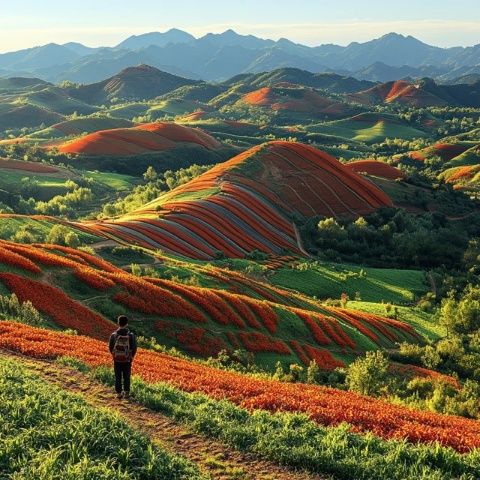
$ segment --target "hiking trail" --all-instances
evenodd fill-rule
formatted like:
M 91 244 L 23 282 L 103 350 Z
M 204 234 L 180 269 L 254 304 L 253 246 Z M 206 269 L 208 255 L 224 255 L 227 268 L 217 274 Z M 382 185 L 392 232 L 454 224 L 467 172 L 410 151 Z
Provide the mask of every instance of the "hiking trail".
M 118 400 L 113 390 L 95 380 L 88 375 L 50 360 L 37 359 L 0 349 L 0 359 L 9 358 L 21 363 L 49 383 L 59 387 L 68 392 L 81 395 L 92 407 L 104 408 L 116 413 L 133 428 L 149 437 L 156 444 L 169 451 L 183 456 L 197 464 L 201 471 L 208 474 L 212 480 L 320 480 L 325 477 L 290 470 L 266 460 L 262 460 L 251 454 L 232 449 L 214 440 L 198 434 L 171 418 L 142 406 L 131 399 Z

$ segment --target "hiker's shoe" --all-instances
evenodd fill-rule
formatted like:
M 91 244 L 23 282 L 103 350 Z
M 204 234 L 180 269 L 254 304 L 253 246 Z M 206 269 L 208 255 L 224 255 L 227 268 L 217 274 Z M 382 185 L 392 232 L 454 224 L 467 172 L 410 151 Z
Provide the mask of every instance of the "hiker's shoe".
M 122 399 L 123 398 L 123 394 L 121 393 L 117 393 L 117 399 Z
M 130 396 L 130 392 L 124 392 L 124 394 L 123 398 L 128 399 Z

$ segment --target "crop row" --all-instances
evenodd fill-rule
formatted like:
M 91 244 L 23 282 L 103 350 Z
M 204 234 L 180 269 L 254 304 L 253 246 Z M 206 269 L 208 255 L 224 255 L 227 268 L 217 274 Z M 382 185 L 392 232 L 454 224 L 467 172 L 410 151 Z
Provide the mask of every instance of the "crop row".
M 480 424 L 474 420 L 422 411 L 418 411 L 349 392 L 314 385 L 292 384 L 246 376 L 233 372 L 221 370 L 156 352 L 139 349 L 133 371 L 148 382 L 166 382 L 185 391 L 198 391 L 217 399 L 225 398 L 249 410 L 260 409 L 270 411 L 303 412 L 322 425 L 337 425 L 343 422 L 350 424 L 353 431 L 362 432 L 371 432 L 383 438 L 401 438 L 413 442 L 427 443 L 435 441 L 463 452 L 480 447 Z M 73 356 L 92 366 L 109 365 L 111 361 L 106 344 L 90 338 L 69 335 L 8 322 L 0 322 L 0 348 L 15 350 L 27 355 L 50 358 L 67 355 Z

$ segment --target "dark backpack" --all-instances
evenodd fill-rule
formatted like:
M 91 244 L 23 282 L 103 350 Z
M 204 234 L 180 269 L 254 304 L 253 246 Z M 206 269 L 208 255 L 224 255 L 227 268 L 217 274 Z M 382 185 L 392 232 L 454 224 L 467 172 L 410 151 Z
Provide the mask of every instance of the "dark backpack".
M 116 334 L 115 344 L 112 352 L 113 358 L 115 362 L 126 363 L 131 361 L 132 359 L 130 345 L 130 334 L 122 335 Z

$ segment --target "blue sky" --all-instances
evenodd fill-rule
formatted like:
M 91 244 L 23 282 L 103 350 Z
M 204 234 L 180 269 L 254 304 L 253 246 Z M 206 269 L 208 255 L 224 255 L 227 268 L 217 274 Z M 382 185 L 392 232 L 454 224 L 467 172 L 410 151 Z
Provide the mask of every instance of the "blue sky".
M 198 37 L 208 32 L 221 32 L 230 27 L 243 34 L 250 33 L 261 37 L 277 39 L 283 37 L 310 45 L 329 43 L 347 44 L 352 41 L 364 41 L 392 31 L 413 35 L 428 43 L 442 46 L 469 45 L 480 43 L 480 10 L 477 0 L 423 0 L 404 0 L 400 1 L 376 0 L 232 0 L 79 0 L 75 2 L 63 0 L 24 0 L 20 1 L 0 0 L 0 51 L 4 52 L 52 42 L 61 43 L 77 41 L 90 46 L 115 45 L 128 36 L 151 31 L 164 31 L 173 27 L 188 31 Z

